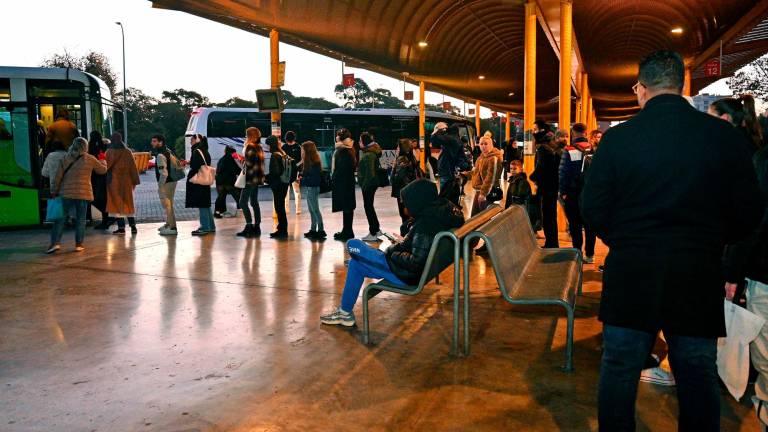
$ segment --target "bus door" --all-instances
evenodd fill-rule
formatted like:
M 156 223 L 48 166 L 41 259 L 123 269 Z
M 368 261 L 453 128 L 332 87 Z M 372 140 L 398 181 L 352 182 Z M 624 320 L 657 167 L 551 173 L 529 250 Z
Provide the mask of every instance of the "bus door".
M 8 102 L 0 101 L 0 228 L 36 225 L 40 223 L 40 201 L 37 156 L 33 151 L 35 147 L 31 139 L 34 128 L 30 127 L 30 115 L 27 104 L 23 102 Z

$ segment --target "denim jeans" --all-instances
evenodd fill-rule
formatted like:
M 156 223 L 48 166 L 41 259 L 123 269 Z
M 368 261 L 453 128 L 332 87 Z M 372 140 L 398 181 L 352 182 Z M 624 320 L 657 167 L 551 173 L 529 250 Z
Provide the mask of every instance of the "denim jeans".
M 392 273 L 387 263 L 385 253 L 378 249 L 371 247 L 361 240 L 357 239 L 352 239 L 347 242 L 346 246 L 351 257 L 347 271 L 345 284 L 342 295 L 341 307 L 342 311 L 351 312 L 353 309 L 360 292 L 365 278 L 380 279 L 384 279 L 391 283 L 404 284 L 397 276 Z
M 60 244 L 66 219 L 66 217 L 74 213 L 75 219 L 75 239 L 77 245 L 81 245 L 84 241 L 86 222 L 86 213 L 89 202 L 85 200 L 63 198 L 62 202 L 65 218 L 61 220 L 56 221 L 51 232 L 51 244 L 53 245 Z
M 242 191 L 240 195 L 239 206 L 243 212 L 246 224 L 253 224 L 260 225 L 261 220 L 261 216 L 258 198 L 258 186 L 251 185 L 247 185 Z M 251 213 L 251 206 L 253 209 L 253 217 Z
M 598 417 L 600 431 L 635 431 L 635 405 L 640 374 L 647 358 L 653 347 L 657 334 L 609 325 L 604 325 L 603 337 L 604 345 L 599 384 Z M 719 431 L 720 407 L 720 395 L 716 362 L 717 352 L 717 339 L 673 335 L 665 331 L 672 369 L 676 381 L 679 406 L 679 431 Z
M 315 231 L 324 231 L 323 220 L 319 205 L 319 187 L 306 187 L 306 197 L 311 219 L 311 226 L 310 230 Z
M 207 207 L 208 208 L 199 208 L 199 212 L 200 228 L 202 231 L 209 232 L 215 232 L 216 230 L 213 216 L 211 208 Z

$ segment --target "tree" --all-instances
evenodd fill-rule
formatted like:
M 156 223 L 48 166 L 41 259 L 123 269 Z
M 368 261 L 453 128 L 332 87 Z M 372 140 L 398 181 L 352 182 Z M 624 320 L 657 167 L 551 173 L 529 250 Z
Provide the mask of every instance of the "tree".
M 183 89 L 178 89 L 171 91 L 162 91 L 162 99 L 182 106 L 187 112 L 191 113 L 192 109 L 196 107 L 205 107 L 211 105 L 210 100 L 206 97 L 197 92 Z
M 373 91 L 373 97 L 375 104 L 375 108 L 405 108 L 405 102 L 395 96 L 393 96 L 390 90 L 382 88 L 378 88 Z
M 257 102 L 240 98 L 241 97 L 233 97 L 217 105 L 217 106 L 226 107 L 252 108 L 257 108 L 258 106 Z
M 112 95 L 115 95 L 117 91 L 117 75 L 110 64 L 108 58 L 103 54 L 93 51 L 88 52 L 85 56 L 76 56 L 65 50 L 63 54 L 55 54 L 42 62 L 42 67 L 61 68 L 70 68 L 86 72 L 96 76 L 103 80 L 109 89 Z
M 131 142 L 131 147 L 138 151 L 148 151 L 150 147 L 149 143 L 152 134 L 160 132 L 156 125 L 156 106 L 158 103 L 157 99 L 145 94 L 141 90 L 134 88 L 128 88 L 126 106 L 128 110 L 129 135 Z M 114 118 L 116 130 L 122 131 L 123 127 L 122 122 L 123 119 L 121 114 L 116 113 Z M 122 92 L 115 95 L 118 100 L 123 101 Z
M 728 86 L 736 94 L 748 93 L 764 101 L 768 101 L 768 55 L 759 58 L 738 71 L 733 77 L 728 80 Z
M 338 98 L 344 101 L 343 106 L 347 108 L 361 107 L 370 106 L 373 93 L 367 83 L 363 80 L 359 78 L 355 78 L 355 85 L 350 87 L 344 87 L 341 83 L 335 86 L 334 90 Z

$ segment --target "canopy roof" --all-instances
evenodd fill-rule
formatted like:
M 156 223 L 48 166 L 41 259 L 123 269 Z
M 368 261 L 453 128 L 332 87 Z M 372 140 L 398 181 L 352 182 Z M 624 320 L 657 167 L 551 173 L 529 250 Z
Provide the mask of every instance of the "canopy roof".
M 478 100 L 485 106 L 502 111 L 522 112 L 524 49 L 524 0 L 514 0 L 151 0 L 154 7 L 182 11 L 266 36 L 272 28 L 279 30 L 281 41 L 338 59 L 344 59 L 349 65 L 368 69 L 401 79 L 406 72 L 408 82 L 425 81 L 429 89 L 470 101 Z M 642 57 L 657 49 L 672 49 L 681 53 L 692 67 L 692 92 L 697 91 L 717 79 L 704 77 L 703 63 L 719 55 L 720 39 L 723 43 L 723 74 L 727 75 L 768 51 L 768 0 L 576 0 L 572 6 L 575 39 L 572 84 L 577 97 L 576 74 L 581 70 L 586 72 L 598 117 L 603 120 L 625 118 L 639 109 L 630 88 L 636 80 L 637 64 Z M 557 115 L 559 68 L 559 38 L 560 0 L 538 0 L 537 59 L 537 116 L 553 118 Z M 670 30 L 677 27 L 683 29 L 682 34 L 673 34 Z M 421 48 L 418 43 L 425 40 L 429 46 Z

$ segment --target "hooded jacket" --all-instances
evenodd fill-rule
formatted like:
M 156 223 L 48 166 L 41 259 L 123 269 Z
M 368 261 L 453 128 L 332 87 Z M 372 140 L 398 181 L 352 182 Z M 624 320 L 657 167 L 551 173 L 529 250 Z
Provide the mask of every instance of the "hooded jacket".
M 473 171 L 472 182 L 473 189 L 481 192 L 482 194 L 487 195 L 494 186 L 498 186 L 500 177 L 502 172 L 503 155 L 500 149 L 493 147 L 486 153 L 482 153 L 478 158 Z M 495 169 L 495 178 L 494 175 L 494 167 Z
M 387 262 L 392 272 L 401 280 L 410 285 L 418 284 L 426 262 L 434 238 L 439 232 L 463 226 L 464 216 L 461 209 L 446 199 L 438 197 L 437 188 L 435 184 L 425 179 L 421 179 L 412 182 L 401 191 L 401 197 L 404 205 L 414 219 L 410 229 L 403 241 L 390 246 L 386 251 Z
M 526 173 L 522 172 L 518 174 L 510 177 L 506 195 L 506 199 L 505 208 L 508 207 L 512 204 L 525 204 L 530 199 L 532 192 Z
M 358 183 L 364 191 L 378 187 L 377 174 L 377 170 L 380 165 L 379 162 L 382 152 L 380 147 L 377 143 L 373 142 L 362 149 L 362 155 L 359 162 L 358 169 Z
M 461 141 L 456 136 L 443 132 L 434 134 L 430 138 L 430 143 L 432 147 L 441 147 L 441 151 L 438 161 L 438 173 L 442 180 L 453 179 L 457 168 L 461 171 L 468 171 L 472 168 L 470 162 L 466 157 Z
M 536 183 L 539 193 L 546 195 L 551 194 L 556 195 L 558 191 L 559 175 L 559 168 L 561 156 L 561 151 L 553 140 L 549 140 L 540 143 L 536 151 L 536 156 L 535 169 L 529 178 Z

